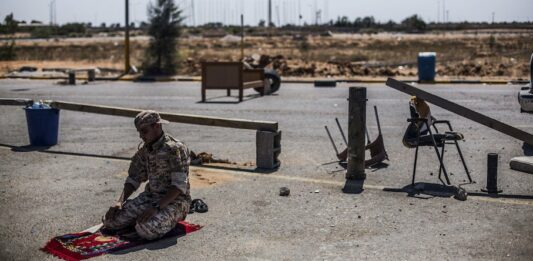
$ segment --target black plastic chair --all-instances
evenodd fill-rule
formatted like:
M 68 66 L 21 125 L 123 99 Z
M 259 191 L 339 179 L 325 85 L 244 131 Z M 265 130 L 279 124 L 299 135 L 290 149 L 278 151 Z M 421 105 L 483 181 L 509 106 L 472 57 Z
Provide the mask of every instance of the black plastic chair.
M 415 148 L 415 155 L 413 172 L 412 177 L 412 184 L 414 187 L 415 181 L 419 146 L 432 146 L 439 160 L 439 173 L 438 178 L 443 185 L 451 185 L 447 170 L 444 164 L 444 156 L 446 144 L 455 144 L 456 147 L 470 184 L 472 180 L 457 140 L 463 140 L 463 134 L 454 131 L 449 121 L 445 120 L 437 120 L 431 116 L 431 124 L 429 124 L 427 118 L 420 118 L 418 113 L 413 105 L 410 104 L 411 119 L 407 119 L 409 125 L 404 135 L 403 140 L 404 145 L 410 148 Z M 444 133 L 440 133 L 435 125 L 446 124 L 449 130 Z M 446 184 L 442 179 L 442 175 L 443 173 L 446 180 Z M 435 132 L 431 131 L 432 126 Z M 425 124 L 425 130 L 422 130 Z M 440 153 L 438 148 L 441 148 Z

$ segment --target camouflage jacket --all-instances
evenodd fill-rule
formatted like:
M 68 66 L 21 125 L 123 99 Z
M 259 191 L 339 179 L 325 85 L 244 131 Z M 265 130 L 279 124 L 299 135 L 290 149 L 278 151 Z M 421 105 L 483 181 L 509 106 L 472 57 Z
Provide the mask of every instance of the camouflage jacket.
M 133 157 L 128 172 L 128 177 L 125 183 L 130 183 L 136 190 L 142 182 L 149 181 L 144 190 L 155 196 L 162 197 L 168 192 L 171 186 L 175 186 L 181 192 L 177 199 L 183 199 L 190 201 L 189 167 L 190 161 L 189 151 L 186 145 L 167 134 L 163 134 L 162 137 L 151 145 L 144 144 Z

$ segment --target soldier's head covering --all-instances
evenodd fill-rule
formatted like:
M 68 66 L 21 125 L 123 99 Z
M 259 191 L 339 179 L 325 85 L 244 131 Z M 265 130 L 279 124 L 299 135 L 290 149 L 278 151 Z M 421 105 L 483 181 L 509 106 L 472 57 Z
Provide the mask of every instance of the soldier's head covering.
M 159 123 L 164 124 L 169 123 L 169 121 L 162 119 L 160 115 L 156 112 L 152 110 L 147 110 L 140 112 L 135 118 L 134 123 L 137 129 L 138 129 L 145 125 L 149 125 L 155 123 Z

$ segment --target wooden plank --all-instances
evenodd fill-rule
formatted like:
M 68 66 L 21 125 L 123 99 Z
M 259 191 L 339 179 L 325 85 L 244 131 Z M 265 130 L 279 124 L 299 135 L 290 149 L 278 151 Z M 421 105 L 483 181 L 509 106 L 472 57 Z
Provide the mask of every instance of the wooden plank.
M 7 98 L 0 98 L 0 105 L 23 105 L 23 106 L 27 105 L 31 105 L 33 104 L 33 100 L 29 99 L 21 99 L 17 98 L 13 99 Z
M 160 112 L 161 117 L 171 122 L 190 124 L 211 126 L 244 129 L 260 130 L 265 131 L 278 131 L 278 122 L 259 121 L 239 119 L 235 119 L 183 114 L 179 114 Z M 143 110 L 136 109 L 106 106 L 86 104 L 65 102 L 61 101 L 51 101 L 51 107 L 59 109 L 93 113 L 117 116 L 134 117 Z
M 422 98 L 428 102 L 466 118 L 476 122 L 525 142 L 533 145 L 533 135 L 509 125 L 499 121 L 455 103 L 407 84 L 388 77 L 386 85 L 399 91 Z

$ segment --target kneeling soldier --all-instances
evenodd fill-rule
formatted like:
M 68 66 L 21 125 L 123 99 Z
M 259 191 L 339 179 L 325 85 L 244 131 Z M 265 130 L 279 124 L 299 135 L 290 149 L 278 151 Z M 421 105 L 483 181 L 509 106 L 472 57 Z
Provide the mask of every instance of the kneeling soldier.
M 188 149 L 183 143 L 164 133 L 161 124 L 169 122 L 162 119 L 156 111 L 143 111 L 136 116 L 134 123 L 144 144 L 133 157 L 129 167 L 128 174 L 120 199 L 107 211 L 104 221 L 104 229 L 111 230 L 120 230 L 135 225 L 135 230 L 140 237 L 150 240 L 156 239 L 161 237 L 174 228 L 178 221 L 184 220 L 189 210 L 191 200 L 189 179 L 188 179 L 190 159 Z M 148 181 L 144 192 L 140 193 L 135 199 L 127 200 L 132 194 L 144 181 Z

